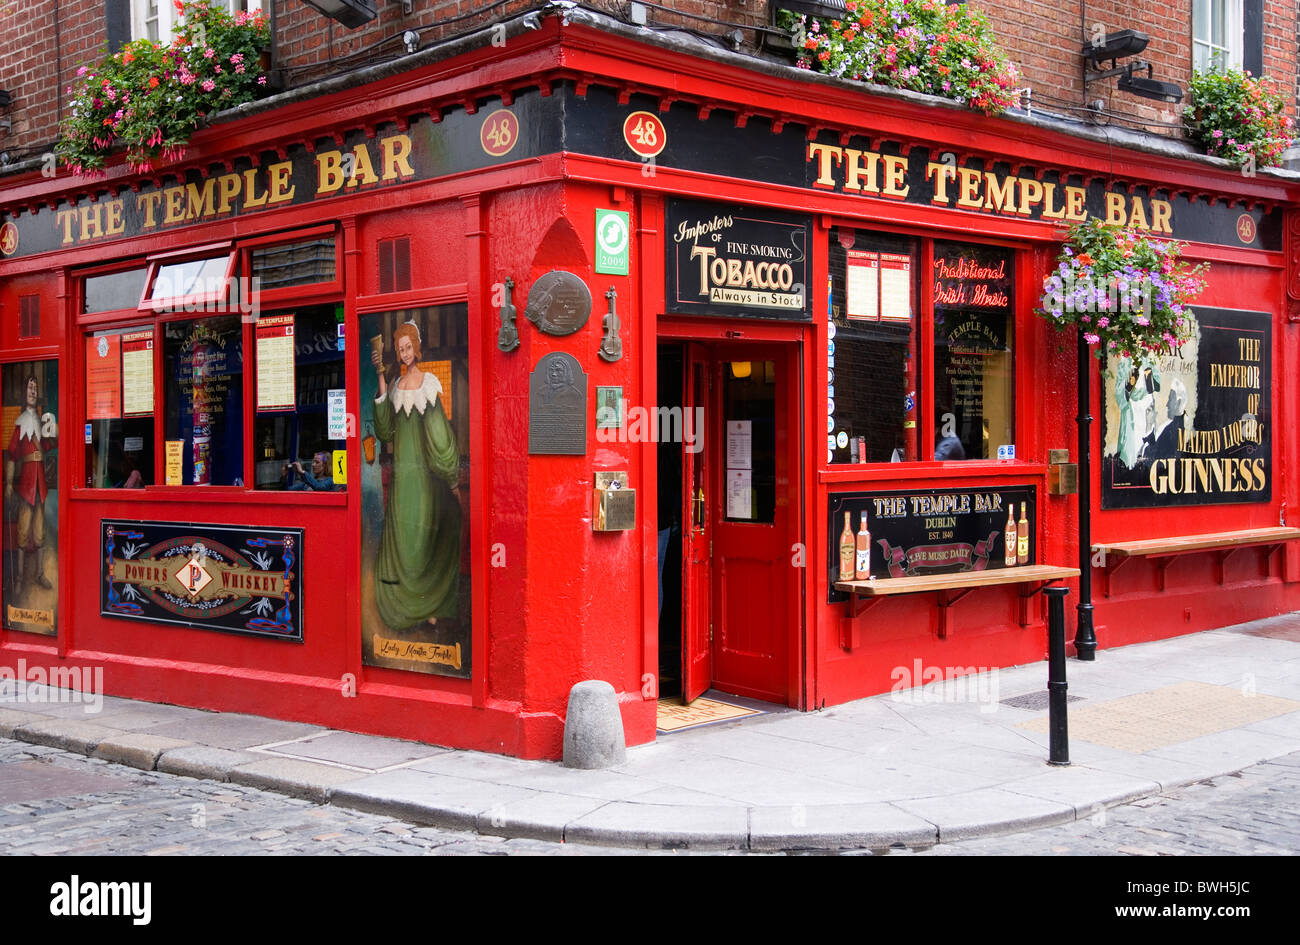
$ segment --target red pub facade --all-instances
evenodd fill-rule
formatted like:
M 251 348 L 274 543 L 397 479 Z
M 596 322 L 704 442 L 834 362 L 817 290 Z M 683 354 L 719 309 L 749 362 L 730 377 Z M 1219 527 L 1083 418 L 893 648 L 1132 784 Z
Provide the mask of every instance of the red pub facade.
M 654 740 L 657 699 L 718 690 L 808 711 L 889 690 L 901 667 L 1001 667 L 1043 658 L 1042 579 L 858 598 L 839 589 L 841 533 L 868 527 L 873 581 L 1077 565 L 1076 343 L 1036 314 L 1067 226 L 1093 215 L 1185 242 L 1187 258 L 1210 263 L 1194 346 L 1165 363 L 1093 364 L 1091 489 L 1095 631 L 1103 649 L 1277 614 L 1300 606 L 1300 556 L 1287 528 L 1300 506 L 1295 405 L 1280 393 L 1300 381 L 1300 180 L 1265 171 L 1253 176 L 1148 140 L 1025 115 L 990 118 L 920 95 L 880 92 L 678 38 L 654 37 L 596 13 L 578 10 L 507 22 L 504 44 L 485 31 L 313 91 L 264 100 L 197 134 L 183 162 L 139 177 L 117 163 L 103 181 L 31 171 L 0 180 L 0 375 L 7 442 L 2 662 L 103 668 L 109 694 L 290 719 L 533 758 L 559 757 L 569 687 L 602 678 L 618 691 L 629 745 Z

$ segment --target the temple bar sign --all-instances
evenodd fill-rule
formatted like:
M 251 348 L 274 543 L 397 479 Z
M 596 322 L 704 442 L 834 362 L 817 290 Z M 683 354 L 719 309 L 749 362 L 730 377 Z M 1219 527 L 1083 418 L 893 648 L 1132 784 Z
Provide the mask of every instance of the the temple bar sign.
M 943 207 L 1070 223 L 1084 222 L 1089 218 L 1087 187 L 1025 176 L 1015 176 L 944 161 L 927 160 L 922 172 L 931 189 L 929 203 Z M 815 173 L 813 187 L 904 200 L 911 198 L 908 157 L 843 147 L 821 142 L 809 142 L 808 159 Z M 1171 236 L 1173 204 L 1170 200 L 1111 191 L 1104 193 L 1104 222 L 1149 231 L 1157 235 Z

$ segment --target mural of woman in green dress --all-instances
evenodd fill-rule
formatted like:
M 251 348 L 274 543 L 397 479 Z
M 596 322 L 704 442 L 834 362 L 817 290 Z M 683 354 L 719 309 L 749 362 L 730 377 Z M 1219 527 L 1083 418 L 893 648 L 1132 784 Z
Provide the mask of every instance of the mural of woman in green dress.
M 450 394 L 431 366 L 438 366 L 452 385 L 457 359 L 423 362 L 421 324 L 413 317 L 391 329 L 391 348 L 382 332 L 374 335 L 370 350 L 374 384 L 362 383 L 363 419 L 379 443 L 378 468 L 368 465 L 362 472 L 363 503 L 370 497 L 369 510 L 363 505 L 365 561 L 363 565 L 363 639 L 366 662 L 439 674 L 468 675 L 468 576 L 462 574 L 463 508 L 467 463 L 448 403 Z M 420 310 L 425 330 L 437 324 L 438 310 Z M 396 357 L 398 370 L 390 374 L 384 357 L 391 351 Z M 382 503 L 382 527 L 374 530 L 376 505 Z

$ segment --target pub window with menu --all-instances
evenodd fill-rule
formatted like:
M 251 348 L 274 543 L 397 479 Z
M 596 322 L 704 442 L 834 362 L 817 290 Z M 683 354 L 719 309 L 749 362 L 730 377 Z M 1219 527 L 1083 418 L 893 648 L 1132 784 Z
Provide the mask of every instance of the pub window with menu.
M 1014 376 L 1015 346 L 1014 251 L 1009 248 L 840 227 L 831 230 L 829 243 L 828 416 L 827 462 L 835 464 L 1008 459 L 1015 457 Z
M 199 248 L 186 254 L 167 254 L 119 271 L 89 274 L 82 280 L 86 392 L 85 485 L 95 488 L 142 488 L 148 486 L 218 486 L 314 492 L 343 490 L 330 465 L 333 452 L 345 448 L 342 302 L 327 300 L 337 287 L 336 246 L 332 231 L 300 239 L 290 236 Z M 252 443 L 246 442 L 246 422 L 251 412 Z

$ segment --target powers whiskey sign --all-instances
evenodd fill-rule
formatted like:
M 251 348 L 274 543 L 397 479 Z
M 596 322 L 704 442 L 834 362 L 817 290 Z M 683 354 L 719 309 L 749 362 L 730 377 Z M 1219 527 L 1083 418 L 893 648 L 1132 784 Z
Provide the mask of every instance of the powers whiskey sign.
M 101 525 L 102 558 L 101 615 L 302 641 L 301 554 L 303 531 L 299 529 L 243 529 L 222 526 L 102 520 Z

